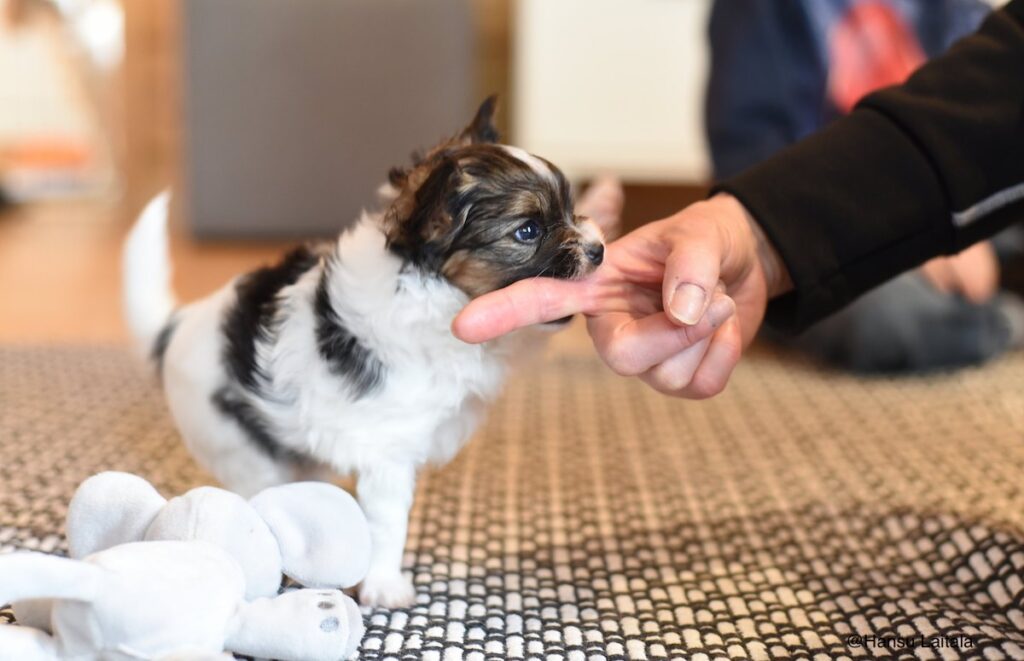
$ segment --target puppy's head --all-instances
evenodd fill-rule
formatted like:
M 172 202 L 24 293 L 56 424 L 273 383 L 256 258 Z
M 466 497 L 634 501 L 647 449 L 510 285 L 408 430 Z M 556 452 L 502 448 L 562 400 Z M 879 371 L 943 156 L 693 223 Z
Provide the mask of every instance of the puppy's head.
M 529 277 L 579 278 L 591 272 L 602 261 L 604 249 L 599 230 L 589 221 L 574 214 L 571 189 L 563 174 L 549 162 L 516 148 L 497 144 L 498 135 L 493 124 L 495 96 L 484 101 L 475 118 L 459 135 L 416 157 L 410 169 L 393 169 L 389 176 L 394 198 L 385 215 L 385 229 L 390 249 L 414 265 L 442 276 L 472 298 Z

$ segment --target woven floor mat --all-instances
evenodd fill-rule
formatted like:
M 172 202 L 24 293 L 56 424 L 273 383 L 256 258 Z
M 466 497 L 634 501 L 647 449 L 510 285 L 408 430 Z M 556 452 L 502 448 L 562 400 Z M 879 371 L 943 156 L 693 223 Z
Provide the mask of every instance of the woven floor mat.
M 915 657 L 920 658 L 1024 658 L 1024 356 L 1019 355 L 978 370 L 921 379 L 865 380 L 829 374 L 758 351 L 739 368 L 726 395 L 699 404 L 660 397 L 633 380 L 614 377 L 586 353 L 563 351 L 512 382 L 481 433 L 451 465 L 425 474 L 419 486 L 406 557 L 418 590 L 418 605 L 406 611 L 370 611 L 360 659 L 614 659 Z M 136 471 L 169 495 L 208 481 L 179 444 L 154 381 L 117 348 L 0 348 L 0 552 L 21 548 L 63 552 L 62 525 L 67 500 L 81 479 L 104 468 Z

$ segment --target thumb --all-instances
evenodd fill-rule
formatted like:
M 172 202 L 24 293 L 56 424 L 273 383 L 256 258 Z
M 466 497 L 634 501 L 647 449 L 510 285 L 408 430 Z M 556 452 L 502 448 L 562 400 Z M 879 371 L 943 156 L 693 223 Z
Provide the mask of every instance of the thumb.
M 452 333 L 462 341 L 470 343 L 486 342 L 523 327 L 557 320 L 587 310 L 589 286 L 586 281 L 568 281 L 549 278 L 534 278 L 517 282 L 507 287 L 484 295 L 471 301 L 455 318 L 452 325 Z
M 665 264 L 662 295 L 664 308 L 670 318 L 680 324 L 690 326 L 697 324 L 703 316 L 711 300 L 720 277 L 722 259 L 719 238 L 715 232 L 687 232 L 673 237 L 673 245 Z

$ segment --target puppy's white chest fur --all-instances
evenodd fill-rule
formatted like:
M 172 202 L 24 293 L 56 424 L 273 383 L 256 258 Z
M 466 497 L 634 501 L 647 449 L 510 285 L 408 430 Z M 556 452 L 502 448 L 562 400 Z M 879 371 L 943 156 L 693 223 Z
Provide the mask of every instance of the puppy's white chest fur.
M 443 463 L 451 459 L 479 423 L 485 403 L 498 394 L 506 369 L 506 356 L 516 343 L 513 337 L 487 346 L 464 344 L 450 334 L 451 321 L 467 300 L 464 294 L 440 278 L 427 277 L 415 269 L 403 269 L 401 261 L 386 250 L 383 235 L 369 218 L 365 219 L 338 240 L 337 252 L 280 293 L 277 335 L 257 345 L 258 360 L 267 376 L 265 411 L 282 442 L 341 471 L 357 471 L 386 462 Z M 338 344 L 337 351 L 348 352 L 348 374 L 323 350 L 316 290 L 324 285 L 339 328 L 349 339 Z M 376 379 L 372 386 L 359 385 L 357 360 L 373 361 Z

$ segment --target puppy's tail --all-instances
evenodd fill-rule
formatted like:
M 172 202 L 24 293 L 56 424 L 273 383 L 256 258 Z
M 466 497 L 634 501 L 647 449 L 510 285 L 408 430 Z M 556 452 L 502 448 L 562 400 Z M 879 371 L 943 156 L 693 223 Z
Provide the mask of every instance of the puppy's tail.
M 171 285 L 172 270 L 168 246 L 167 225 L 170 196 L 169 191 L 164 191 L 150 201 L 139 217 L 125 242 L 122 259 L 123 275 L 122 287 L 123 307 L 126 321 L 139 348 L 146 355 L 151 355 L 156 348 L 157 341 L 168 322 L 175 307 L 175 300 Z

